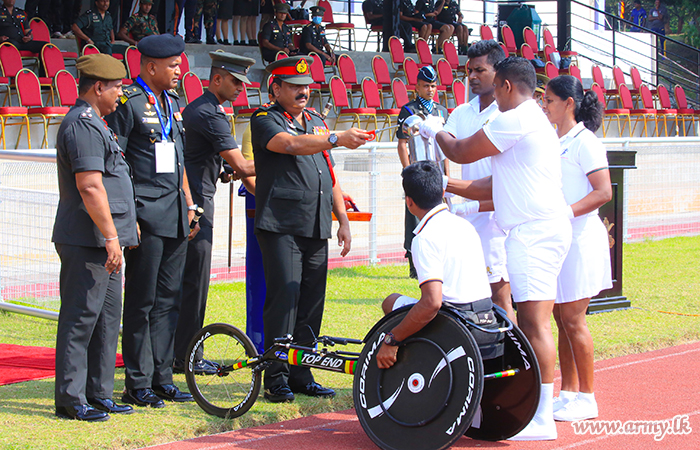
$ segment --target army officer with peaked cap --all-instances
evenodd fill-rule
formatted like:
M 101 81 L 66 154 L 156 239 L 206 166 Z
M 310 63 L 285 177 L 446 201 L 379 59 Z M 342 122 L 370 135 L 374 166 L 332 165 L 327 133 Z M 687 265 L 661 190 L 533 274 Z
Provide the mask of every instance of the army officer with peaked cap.
M 251 118 L 251 131 L 256 173 L 256 205 L 255 232 L 261 249 L 267 290 L 263 312 L 265 348 L 269 348 L 275 338 L 291 333 L 301 340 L 308 336 L 308 326 L 314 333 L 319 334 L 324 306 L 328 258 L 328 240 L 331 236 L 331 212 L 339 219 L 338 242 L 343 257 L 350 251 L 351 236 L 341 190 L 334 173 L 329 150 L 339 146 L 355 149 L 369 140 L 370 134 L 355 128 L 335 133 L 329 131 L 324 121 L 316 112 L 306 109 L 309 93 L 311 57 L 291 57 L 269 64 L 266 69 L 272 76 L 271 88 L 276 98 L 275 104 L 259 108 Z M 292 401 L 295 393 L 321 397 L 333 397 L 335 392 L 316 383 L 310 369 L 273 362 L 264 372 L 265 398 L 272 402 Z
M 194 216 L 195 205 L 191 197 L 184 166 L 184 133 L 177 95 L 174 90 L 180 73 L 181 54 L 184 50 L 184 42 L 180 37 L 166 34 L 144 37 L 137 45 L 141 54 L 140 75 L 132 86 L 126 87 L 117 110 L 105 119 L 118 136 L 133 173 L 137 217 L 141 235 L 141 243 L 138 248 L 126 250 L 126 272 L 124 306 L 123 353 L 126 370 L 126 391 L 121 400 L 139 406 L 164 407 L 163 400 L 192 401 L 191 395 L 180 391 L 173 383 L 172 372 L 174 334 L 178 318 L 179 303 L 187 246 L 190 222 Z
M 132 413 L 132 407 L 118 405 L 112 400 L 117 343 L 121 316 L 122 246 L 138 246 L 134 197 L 130 171 L 114 134 L 101 119 L 114 110 L 122 93 L 121 81 L 126 75 L 124 66 L 106 53 L 80 57 L 76 67 L 81 73 L 78 99 L 62 122 L 57 137 L 57 164 L 59 187 L 59 202 L 52 237 L 61 261 L 60 284 L 61 307 L 59 315 L 56 346 L 55 406 L 57 416 L 88 421 L 108 420 L 110 413 Z

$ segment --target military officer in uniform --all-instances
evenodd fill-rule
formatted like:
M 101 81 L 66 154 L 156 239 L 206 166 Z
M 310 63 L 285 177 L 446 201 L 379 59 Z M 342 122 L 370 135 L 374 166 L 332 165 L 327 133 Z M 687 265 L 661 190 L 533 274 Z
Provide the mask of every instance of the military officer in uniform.
M 323 16 L 325 12 L 325 8 L 316 6 L 310 7 L 312 18 L 312 23 L 304 27 L 301 34 L 300 45 L 300 52 L 307 55 L 312 52 L 318 53 L 325 67 L 326 61 L 330 61 L 332 65 L 335 65 L 336 59 L 335 55 L 326 37 L 325 28 L 321 24 Z
M 446 108 L 433 100 L 437 92 L 437 74 L 431 65 L 420 69 L 416 86 L 416 99 L 402 106 L 399 115 L 396 136 L 398 140 L 398 151 L 400 162 L 404 168 L 414 162 L 410 158 L 408 141 L 409 137 L 402 131 L 402 125 L 407 118 L 415 114 L 432 115 L 441 117 L 446 121 L 448 117 L 448 112 Z M 417 277 L 411 254 L 411 244 L 414 236 L 413 231 L 420 221 L 405 207 L 405 233 L 404 246 L 409 264 L 409 275 L 413 278 Z M 442 161 L 446 158 L 434 142 L 436 153 Z M 447 164 L 439 164 L 446 169 Z
M 163 399 L 175 401 L 192 401 L 191 395 L 180 391 L 173 383 L 172 374 L 174 335 L 178 317 L 179 302 L 187 247 L 189 224 L 196 208 L 191 197 L 184 166 L 184 132 L 177 95 L 174 90 L 180 73 L 179 65 L 185 44 L 179 36 L 167 35 L 147 36 L 139 42 L 138 49 L 141 53 L 140 75 L 134 84 L 125 89 L 117 110 L 105 119 L 118 136 L 133 172 L 137 217 L 141 235 L 141 243 L 138 248 L 126 250 L 126 272 L 123 327 L 123 353 L 126 370 L 126 389 L 122 401 L 140 406 L 164 407 Z
M 78 58 L 77 69 L 81 72 L 79 98 L 63 120 L 57 136 L 57 164 L 59 187 L 59 203 L 52 237 L 61 261 L 60 286 L 61 306 L 58 323 L 56 349 L 55 403 L 57 416 L 88 421 L 100 421 L 109 419 L 108 413 L 133 413 L 131 406 L 118 405 L 113 402 L 114 374 L 121 310 L 121 288 L 122 246 L 138 246 L 134 193 L 129 169 L 114 134 L 102 120 L 102 116 L 115 110 L 121 92 L 121 80 L 126 74 L 123 64 L 108 55 L 98 54 Z
M 261 34 L 261 52 L 264 59 L 269 62 L 274 61 L 278 52 L 283 51 L 289 55 L 296 55 L 298 51 L 293 44 L 290 29 L 284 22 L 289 12 L 290 8 L 288 4 L 284 3 L 279 3 L 274 6 L 275 10 L 275 19 L 267 23 L 262 27 Z
M 110 0 L 97 0 L 95 3 L 96 11 L 88 10 L 73 23 L 72 28 L 73 33 L 86 44 L 91 44 L 98 48 L 101 53 L 112 54 L 112 46 L 114 39 L 113 21 L 109 11 Z
M 318 335 L 322 319 L 328 262 L 328 240 L 331 236 L 331 212 L 339 219 L 338 244 L 343 247 L 342 257 L 350 251 L 351 236 L 341 190 L 335 176 L 329 151 L 338 146 L 357 148 L 371 137 L 365 131 L 354 128 L 332 134 L 319 114 L 305 108 L 309 95 L 311 57 L 291 57 L 269 64 L 266 69 L 272 76 L 271 88 L 276 98 L 275 104 L 257 109 L 251 120 L 251 131 L 256 173 L 256 191 L 255 230 L 262 254 L 267 290 L 263 312 L 265 348 L 269 348 L 275 338 L 291 333 L 302 340 L 309 328 Z M 333 397 L 335 392 L 316 383 L 310 369 L 273 362 L 264 372 L 265 398 L 272 402 L 293 401 L 295 392 L 318 397 Z
M 209 52 L 212 61 L 209 88 L 203 95 L 188 104 L 183 113 L 183 122 L 186 130 L 185 165 L 193 201 L 204 208 L 204 214 L 199 221 L 200 231 L 188 244 L 183 285 L 179 319 L 175 335 L 175 352 L 174 371 L 183 372 L 190 340 L 203 327 L 210 276 L 214 213 L 214 196 L 216 192 L 216 185 L 224 159 L 235 170 L 238 176 L 246 177 L 255 175 L 253 162 L 244 159 L 231 132 L 231 126 L 222 106 L 225 101 L 234 101 L 243 90 L 243 83 L 251 83 L 246 75 L 256 60 L 222 52 Z M 194 365 L 195 373 L 216 373 L 216 367 L 199 356 Z
M 155 16 L 150 14 L 153 4 L 153 0 L 140 0 L 139 11 L 128 18 L 119 30 L 118 35 L 119 39 L 125 41 L 134 46 L 143 38 L 147 36 L 160 34 Z
M 15 0 L 3 0 L 3 4 L 0 7 L 0 43 L 7 42 L 11 43 L 20 50 L 30 51 L 36 53 L 40 53 L 42 48 L 48 42 L 42 41 L 34 41 L 31 28 L 29 25 L 29 19 L 25 11 L 19 8 L 15 7 Z

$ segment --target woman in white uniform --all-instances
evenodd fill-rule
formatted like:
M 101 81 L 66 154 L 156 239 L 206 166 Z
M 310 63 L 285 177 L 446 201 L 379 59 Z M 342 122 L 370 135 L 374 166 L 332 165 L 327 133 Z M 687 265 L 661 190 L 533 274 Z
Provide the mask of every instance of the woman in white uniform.
M 553 312 L 559 330 L 558 349 L 562 378 L 562 387 L 559 397 L 554 399 L 554 420 L 569 421 L 595 418 L 599 415 L 593 391 L 593 343 L 585 318 L 590 299 L 601 291 L 612 287 L 610 254 L 607 231 L 598 215 L 598 208 L 612 199 L 612 191 L 605 147 L 594 134 L 601 125 L 603 108 L 596 95 L 591 91 L 584 94 L 580 81 L 573 76 L 559 76 L 549 82 L 545 93 L 543 109 L 552 124 L 556 126 L 561 146 L 562 179 L 564 196 L 571 209 L 572 243 L 558 278 L 557 296 Z

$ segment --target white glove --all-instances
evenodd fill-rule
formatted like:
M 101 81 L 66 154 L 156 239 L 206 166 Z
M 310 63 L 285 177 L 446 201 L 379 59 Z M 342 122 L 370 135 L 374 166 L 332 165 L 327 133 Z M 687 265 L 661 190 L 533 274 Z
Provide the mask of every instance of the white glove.
M 451 208 L 451 212 L 456 215 L 463 217 L 465 217 L 471 214 L 477 213 L 479 211 L 480 203 L 479 201 L 468 201 L 463 203 L 457 204 L 453 204 Z
M 437 133 L 443 130 L 444 125 L 444 121 L 441 117 L 435 116 L 430 116 L 420 124 L 419 129 L 420 134 L 425 138 L 434 139 Z

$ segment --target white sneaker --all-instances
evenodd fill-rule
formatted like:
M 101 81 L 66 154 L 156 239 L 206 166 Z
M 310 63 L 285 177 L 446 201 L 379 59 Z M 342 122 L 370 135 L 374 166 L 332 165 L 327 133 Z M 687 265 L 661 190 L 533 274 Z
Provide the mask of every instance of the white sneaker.
M 73 32 L 71 31 L 66 32 L 68 33 L 63 34 L 63 38 L 70 39 L 74 38 L 75 37 Z
M 564 421 L 568 422 L 580 420 L 592 419 L 598 417 L 598 409 L 596 400 L 589 401 L 578 398 L 569 402 L 560 409 L 554 411 L 553 418 L 557 421 Z
M 52 39 L 53 38 L 59 39 L 63 38 L 62 32 L 56 31 L 51 34 Z
M 519 433 L 508 439 L 514 441 L 529 441 L 554 440 L 558 438 L 556 425 L 553 418 L 545 419 L 541 417 L 535 416 L 529 424 Z

